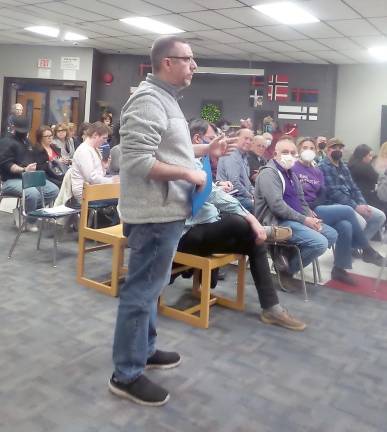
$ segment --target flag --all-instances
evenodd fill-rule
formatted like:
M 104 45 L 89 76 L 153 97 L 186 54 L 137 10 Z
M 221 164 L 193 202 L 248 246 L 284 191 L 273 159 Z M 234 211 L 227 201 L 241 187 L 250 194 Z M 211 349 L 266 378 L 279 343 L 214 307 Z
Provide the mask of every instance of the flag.
M 263 102 L 263 89 L 256 89 L 258 88 L 255 89 L 250 91 L 250 97 L 249 95 L 250 101 L 250 105 L 255 108 L 262 106 Z
M 142 77 L 148 73 L 151 73 L 152 71 L 152 65 L 150 64 L 140 64 L 139 67 L 139 73 L 140 77 Z
M 253 76 L 251 79 L 251 86 L 254 87 L 263 87 L 265 83 L 265 79 L 263 75 L 261 76 Z
M 291 92 L 291 98 L 292 102 L 301 102 L 312 103 L 316 103 L 318 102 L 319 94 L 319 90 L 315 89 L 314 89 L 293 88 Z
M 316 121 L 318 118 L 318 107 L 314 106 L 296 106 L 280 105 L 278 108 L 278 119 L 299 120 L 307 120 Z
M 283 74 L 269 75 L 268 86 L 268 100 L 273 101 L 288 101 L 288 76 Z

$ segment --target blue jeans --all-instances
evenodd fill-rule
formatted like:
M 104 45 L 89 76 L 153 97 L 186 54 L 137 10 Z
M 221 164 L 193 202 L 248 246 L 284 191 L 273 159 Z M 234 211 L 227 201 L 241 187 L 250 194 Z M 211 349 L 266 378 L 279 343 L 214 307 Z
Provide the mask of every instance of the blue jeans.
M 154 354 L 155 350 L 156 336 L 157 301 L 162 289 L 169 283 L 172 263 L 184 226 L 184 220 L 166 223 L 125 225 L 125 234 L 128 234 L 128 243 L 130 250 L 127 276 L 124 284 L 120 290 L 120 296 L 113 347 L 113 360 L 117 379 L 122 382 L 128 382 L 132 381 L 142 374 L 148 358 Z
M 236 197 L 243 207 L 247 210 L 252 213 L 254 212 L 254 204 L 252 200 L 248 198 L 241 196 L 236 196 Z
M 292 236 L 287 242 L 298 246 L 300 250 L 303 266 L 304 268 L 311 263 L 316 258 L 323 254 L 327 248 L 331 246 L 336 242 L 337 236 L 337 232 L 331 227 L 325 224 L 323 224 L 322 232 L 318 232 L 306 226 L 299 222 L 290 220 L 281 220 L 278 225 L 287 226 L 292 229 Z M 289 262 L 289 272 L 293 274 L 300 270 L 297 256 L 292 256 Z
M 335 251 L 334 264 L 337 268 L 348 269 L 352 268 L 352 248 L 360 248 L 362 249 L 368 246 L 368 241 L 357 219 L 357 214 L 353 208 L 347 205 L 335 204 L 333 205 L 325 205 L 317 206 L 314 210 L 318 217 L 323 220 L 324 223 L 334 228 L 338 234 Z
M 372 212 L 370 217 L 366 219 L 358 213 L 356 212 L 357 219 L 361 226 L 367 239 L 369 240 L 373 238 L 375 234 L 379 231 L 384 224 L 386 220 L 386 216 L 383 211 L 375 207 L 368 205 Z
M 27 213 L 36 209 L 42 207 L 42 202 L 40 193 L 37 188 L 29 188 L 25 190 L 25 210 Z M 22 197 L 22 179 L 7 179 L 3 184 L 3 189 L 4 193 L 12 195 Z M 50 202 L 55 200 L 59 192 L 59 188 L 53 183 L 47 180 L 46 179 L 46 185 L 42 189 L 43 194 L 44 198 L 46 204 Z

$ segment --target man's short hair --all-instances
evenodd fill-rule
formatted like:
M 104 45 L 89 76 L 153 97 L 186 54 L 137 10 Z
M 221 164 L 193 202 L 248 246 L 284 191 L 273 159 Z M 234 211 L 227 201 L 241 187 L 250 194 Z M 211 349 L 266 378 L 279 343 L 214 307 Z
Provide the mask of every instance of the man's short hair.
M 278 152 L 278 149 L 281 142 L 288 141 L 295 145 L 296 146 L 294 138 L 288 135 L 282 135 L 278 140 L 275 146 L 275 151 Z
M 105 124 L 99 121 L 98 121 L 94 123 L 93 123 L 87 128 L 85 132 L 88 137 L 90 137 L 95 133 L 96 135 L 101 136 L 105 134 L 110 134 L 111 132 L 111 128 L 110 128 Z
M 171 51 L 176 43 L 188 44 L 188 42 L 182 38 L 177 36 L 164 36 L 157 38 L 154 42 L 152 46 L 150 55 L 152 67 L 152 72 L 155 73 L 159 72 L 162 60 L 169 55 L 171 55 Z
M 245 127 L 241 127 L 237 130 L 236 135 L 236 136 L 240 136 L 241 132 L 246 131 L 252 132 L 250 133 L 253 134 L 253 131 L 249 128 Z
M 210 123 L 204 119 L 198 118 L 199 119 L 195 119 L 191 120 L 189 126 L 191 139 L 191 141 L 194 136 L 194 135 L 198 134 L 201 136 L 205 135 L 210 125 Z

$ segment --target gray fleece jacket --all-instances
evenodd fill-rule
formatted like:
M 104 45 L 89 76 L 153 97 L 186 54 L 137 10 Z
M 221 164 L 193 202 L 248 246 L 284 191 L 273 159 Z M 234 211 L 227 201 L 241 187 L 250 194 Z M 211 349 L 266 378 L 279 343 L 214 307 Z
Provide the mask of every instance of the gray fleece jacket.
M 121 113 L 120 143 L 121 149 L 120 177 L 121 185 L 121 194 L 118 207 L 121 218 L 124 222 L 133 224 L 150 223 L 163 223 L 186 219 L 191 213 L 190 197 L 193 189 L 193 185 L 183 180 L 173 181 L 157 181 L 149 179 L 148 175 L 156 160 L 169 164 L 195 169 L 195 159 L 187 122 L 177 102 L 179 89 L 157 78 L 149 73 L 147 77 L 140 85 L 124 106 Z
M 310 210 L 304 198 L 303 187 L 294 173 L 292 179 L 297 191 L 298 196 L 304 210 L 304 215 L 298 212 L 286 204 L 283 198 L 285 183 L 282 173 L 278 169 L 273 160 L 270 160 L 266 165 L 262 167 L 256 180 L 255 191 L 255 215 L 260 222 L 264 225 L 274 225 L 283 220 L 292 220 L 304 223 L 305 217 L 310 214 Z

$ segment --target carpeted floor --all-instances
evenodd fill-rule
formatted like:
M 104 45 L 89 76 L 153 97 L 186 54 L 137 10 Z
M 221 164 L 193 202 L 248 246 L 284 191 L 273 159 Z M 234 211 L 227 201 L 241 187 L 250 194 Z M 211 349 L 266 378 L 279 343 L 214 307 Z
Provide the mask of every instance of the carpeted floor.
M 1 290 L 0 299 L 0 432 L 307 432 L 385 432 L 387 423 L 387 308 L 384 302 L 320 286 L 310 286 L 311 301 L 305 304 L 301 294 L 280 294 L 281 301 L 292 313 L 309 323 L 306 332 L 298 333 L 262 324 L 258 319 L 257 296 L 249 274 L 247 279 L 246 312 L 237 312 L 215 307 L 211 312 L 211 324 L 209 330 L 200 330 L 163 317 L 159 318 L 159 347 L 179 351 L 184 359 L 181 366 L 168 372 L 152 371 L 148 375 L 171 391 L 171 401 L 163 408 L 144 408 L 116 398 L 107 391 L 107 382 L 112 371 L 111 348 L 117 304 L 117 300 L 78 285 L 75 280 L 77 248 L 74 235 L 65 235 L 59 247 L 58 268 L 51 268 L 51 239 L 44 238 L 41 252 L 35 249 L 36 234 L 30 233 L 23 235 L 12 260 L 7 260 L 7 251 L 15 234 L 9 214 L 0 213 Z M 109 252 L 105 251 L 99 259 L 88 259 L 95 271 L 103 272 L 109 265 Z M 169 290 L 175 298 L 187 292 L 190 281 L 179 278 Z M 216 289 L 231 290 L 235 279 L 235 268 L 229 267 L 226 280 Z

